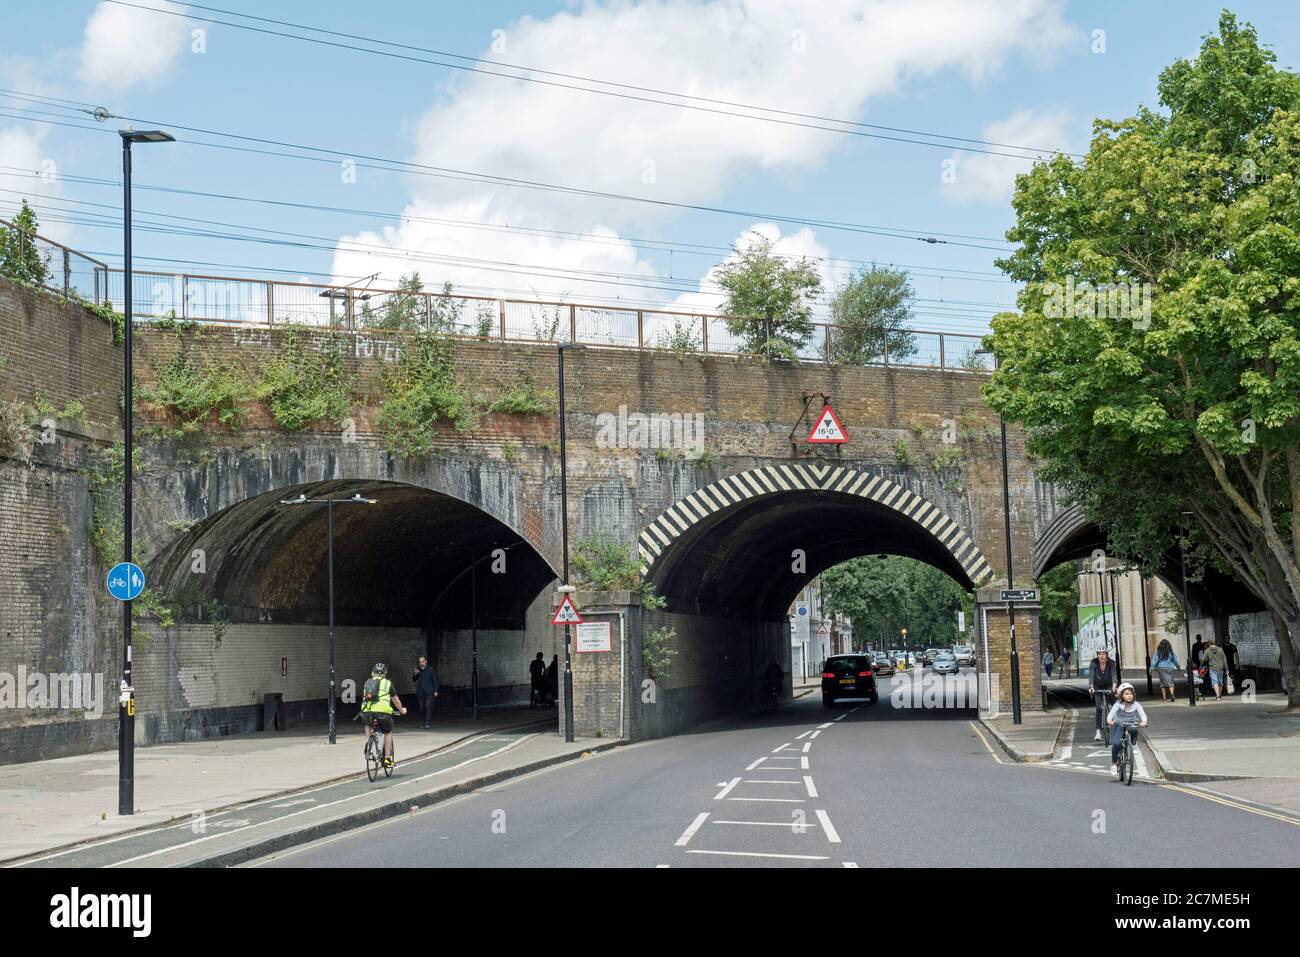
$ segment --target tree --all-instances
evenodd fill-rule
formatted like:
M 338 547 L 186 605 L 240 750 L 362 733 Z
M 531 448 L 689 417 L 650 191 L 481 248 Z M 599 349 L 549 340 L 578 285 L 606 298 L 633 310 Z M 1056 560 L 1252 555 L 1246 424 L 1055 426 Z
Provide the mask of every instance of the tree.
M 1300 331 L 1300 187 L 1300 76 L 1274 67 L 1274 54 L 1259 46 L 1254 30 L 1225 11 L 1195 60 L 1178 60 L 1161 73 L 1158 90 L 1165 113 L 1144 109 L 1126 120 L 1096 120 L 1090 150 L 1080 164 L 1059 156 L 1018 177 L 1013 202 L 1018 220 L 1007 236 L 1020 247 L 998 265 L 1024 285 L 1016 312 L 994 317 L 992 342 L 1000 367 L 984 391 L 991 406 L 1027 428 L 1030 452 L 1042 460 L 1044 477 L 1061 485 L 1107 533 L 1110 550 L 1139 562 L 1147 574 L 1157 571 L 1185 512 L 1197 539 L 1284 624 L 1278 636 L 1293 709 L 1300 706 L 1296 640 L 1300 633 Z
M 810 299 L 822 292 L 821 280 L 812 265 L 804 259 L 792 264 L 773 252 L 772 240 L 758 234 L 752 243 L 735 251 L 735 256 L 715 269 L 715 280 L 724 290 L 725 298 L 722 307 L 729 332 L 740 339 L 742 352 L 793 361 L 812 334 Z
M 1072 643 L 1075 616 L 1079 602 L 1078 573 L 1074 563 L 1065 563 L 1044 573 L 1036 583 L 1040 593 L 1041 606 L 1039 614 L 1040 634 L 1045 647 L 1051 647 L 1058 653 Z
M 35 239 L 38 226 L 36 214 L 24 199 L 20 210 L 13 219 L 9 228 L 0 226 L 0 278 L 27 285 L 40 286 L 46 285 L 50 274 L 48 259 L 42 256 L 36 245 Z
M 915 337 L 907 327 L 912 315 L 912 305 L 915 295 L 906 272 L 873 267 L 861 270 L 836 291 L 831 303 L 830 355 L 834 361 L 862 365 L 880 361 L 887 354 L 890 359 L 908 357 L 916 352 Z
M 957 624 L 957 611 L 965 610 L 969 622 L 973 603 L 971 597 L 958 583 L 937 568 L 916 560 L 894 556 L 867 556 L 849 560 L 825 571 L 822 576 L 823 606 L 827 616 L 839 611 L 853 619 L 855 632 L 863 643 L 883 641 L 890 648 L 901 640 L 900 629 L 908 628 L 908 645 L 947 646 L 960 640 Z

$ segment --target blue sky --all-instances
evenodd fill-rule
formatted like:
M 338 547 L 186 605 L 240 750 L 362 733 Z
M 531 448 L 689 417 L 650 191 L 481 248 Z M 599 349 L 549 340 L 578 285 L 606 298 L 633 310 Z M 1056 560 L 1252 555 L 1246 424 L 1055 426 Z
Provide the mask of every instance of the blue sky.
M 766 214 L 903 231 L 903 238 L 782 222 L 764 227 L 786 253 L 816 255 L 831 286 L 858 260 L 913 266 L 918 328 L 978 332 L 1015 291 L 992 266 L 1010 219 L 1009 179 L 1026 161 L 801 128 L 543 86 L 266 35 L 197 19 L 237 17 L 173 3 L 171 15 L 87 0 L 7 9 L 0 44 L 0 88 L 45 100 L 0 98 L 0 216 L 24 195 L 37 204 L 45 233 L 117 263 L 121 233 L 88 219 L 113 215 L 120 195 L 119 119 L 100 124 L 64 106 L 93 105 L 175 131 L 181 143 L 138 148 L 136 184 L 351 210 L 329 211 L 140 189 L 135 200 L 141 224 L 167 213 L 177 225 L 301 243 L 300 247 L 138 231 L 139 261 L 171 271 L 349 280 L 378 271 L 383 285 L 415 267 L 429 286 L 451 281 L 464 290 L 681 304 L 706 309 L 716 302 L 705 275 Z M 1139 103 L 1155 104 L 1157 73 L 1216 27 L 1221 3 L 1006 0 L 663 2 L 617 4 L 376 2 L 261 3 L 227 0 L 229 10 L 540 69 L 883 126 L 1081 152 L 1093 117 L 1129 116 Z M 372 169 L 363 155 L 750 213 L 729 215 Z M 1290 1 L 1234 4 L 1289 69 L 1300 67 L 1300 25 Z M 180 125 L 333 150 L 316 162 L 202 147 Z M 95 127 L 89 131 L 34 122 L 38 118 Z M 944 183 L 945 160 L 955 160 L 956 182 Z M 346 157 L 358 157 L 355 178 L 344 174 Z

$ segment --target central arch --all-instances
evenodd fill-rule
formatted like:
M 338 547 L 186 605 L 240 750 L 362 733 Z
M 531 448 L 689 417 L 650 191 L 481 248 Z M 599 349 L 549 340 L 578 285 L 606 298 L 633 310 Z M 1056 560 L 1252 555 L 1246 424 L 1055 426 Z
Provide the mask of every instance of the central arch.
M 745 590 L 763 589 L 776 566 L 788 569 L 790 550 L 801 547 L 810 553 L 808 577 L 838 561 L 871 550 L 890 551 L 918 558 L 945 570 L 970 590 L 992 579 L 993 570 L 968 533 L 939 506 L 891 480 L 854 467 L 831 464 L 793 463 L 758 467 L 728 476 L 701 488 L 670 505 L 641 532 L 638 543 L 642 574 L 673 599 L 674 580 L 706 574 L 703 568 L 691 565 L 691 552 L 727 553 L 731 577 L 742 579 Z M 791 597 L 786 595 L 765 611 L 770 615 Z M 765 571 L 756 564 L 760 551 L 769 568 Z M 713 547 L 695 549 L 707 538 Z M 788 589 L 788 575 L 783 582 L 770 584 Z

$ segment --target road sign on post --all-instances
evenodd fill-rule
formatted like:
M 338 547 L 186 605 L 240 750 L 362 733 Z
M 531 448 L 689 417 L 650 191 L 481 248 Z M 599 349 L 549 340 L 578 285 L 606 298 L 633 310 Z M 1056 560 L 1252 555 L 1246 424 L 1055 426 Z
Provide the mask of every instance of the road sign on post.
M 145 585 L 145 577 L 143 571 L 135 563 L 125 562 L 120 562 L 109 571 L 106 577 L 107 590 L 112 597 L 120 601 L 131 601 L 138 597 Z
M 1001 597 L 1000 600 L 1004 602 L 1034 602 L 1038 600 L 1038 593 L 1037 589 L 1005 589 L 1000 592 Z
M 821 413 L 806 437 L 805 442 L 815 444 L 841 444 L 847 442 L 847 436 L 842 427 L 831 406 L 827 404 L 823 408 Z
M 553 616 L 550 623 L 555 626 L 581 624 L 583 620 L 569 594 L 565 594 Z

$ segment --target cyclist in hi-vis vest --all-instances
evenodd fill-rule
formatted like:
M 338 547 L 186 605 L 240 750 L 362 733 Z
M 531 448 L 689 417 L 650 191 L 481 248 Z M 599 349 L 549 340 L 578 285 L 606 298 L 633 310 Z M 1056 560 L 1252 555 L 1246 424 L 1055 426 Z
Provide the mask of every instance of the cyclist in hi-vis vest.
M 384 733 L 384 762 L 386 766 L 393 767 L 393 750 L 392 739 L 393 723 L 392 716 L 396 710 L 403 715 L 407 713 L 387 676 L 387 666 L 381 662 L 375 664 L 370 677 L 365 684 L 363 690 L 361 708 L 363 728 L 367 742 L 372 730 L 372 722 L 377 722 L 379 729 Z

